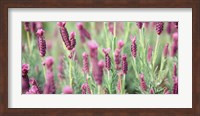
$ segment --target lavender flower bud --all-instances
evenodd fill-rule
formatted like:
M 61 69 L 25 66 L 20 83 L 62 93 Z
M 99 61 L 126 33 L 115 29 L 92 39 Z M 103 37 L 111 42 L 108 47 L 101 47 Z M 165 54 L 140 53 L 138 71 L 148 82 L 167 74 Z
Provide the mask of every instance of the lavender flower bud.
M 179 29 L 178 28 L 178 22 L 173 22 L 175 26 L 175 28 Z
M 57 24 L 60 28 L 60 33 L 63 41 L 67 49 L 70 50 L 72 49 L 70 40 L 69 39 L 69 35 L 67 29 L 65 27 L 66 22 L 57 22 Z
M 89 86 L 88 83 L 84 83 L 84 85 L 83 83 L 81 87 L 82 91 L 82 94 L 91 94 L 91 91 Z
M 124 55 L 122 57 L 122 70 L 123 74 L 127 74 L 128 68 L 127 57 L 128 56 Z
M 70 35 L 70 39 L 71 47 L 74 48 L 75 48 L 76 42 L 75 36 L 75 32 L 71 32 Z
M 140 74 L 140 88 L 144 91 L 146 91 L 147 88 L 146 83 L 144 79 L 144 74 Z
M 147 61 L 150 63 L 152 58 L 152 54 L 153 48 L 150 46 L 148 49 L 147 57 Z
M 156 31 L 159 36 L 161 34 L 163 30 L 164 24 L 163 22 L 157 22 L 156 25 Z
M 103 60 L 100 60 L 97 65 L 98 66 L 93 68 L 95 69 L 93 73 L 94 73 L 93 76 L 94 74 L 94 78 L 97 85 L 101 85 L 102 83 L 103 74 L 104 62 Z
M 30 31 L 30 23 L 28 22 L 24 22 L 24 27 L 25 31 Z
M 38 29 L 42 29 L 43 27 L 43 26 L 42 22 L 36 22 L 36 28 Z
M 154 94 L 155 93 L 153 88 L 150 89 L 150 94 Z
M 26 92 L 26 94 L 41 94 L 42 93 L 38 85 L 36 80 L 33 78 L 31 78 L 29 82 L 32 86 L 29 90 L 29 91 Z
M 30 29 L 32 33 L 35 33 L 36 31 L 36 22 L 31 22 L 30 25 Z
M 73 89 L 69 86 L 65 86 L 63 89 L 63 94 L 73 94 Z
M 174 79 L 173 92 L 173 94 L 178 94 L 178 77 L 175 76 L 173 77 Z
M 46 53 L 46 42 L 43 35 L 44 34 L 44 30 L 42 29 L 38 29 L 36 33 L 37 36 L 38 46 L 41 58 L 42 57 L 44 57 Z
M 171 34 L 171 22 L 168 22 L 167 26 L 167 30 L 166 28 L 168 34 Z
M 29 90 L 29 87 L 30 89 L 28 74 L 27 76 L 29 69 L 29 64 L 22 64 L 22 93 L 24 93 Z
M 173 68 L 173 76 L 177 76 L 177 67 L 176 63 L 174 63 Z
M 48 70 L 52 71 L 52 68 L 54 61 L 53 57 L 49 56 L 50 57 L 47 57 L 44 63 L 44 64 Z
M 109 55 L 110 49 L 111 48 L 104 49 L 106 48 L 103 48 L 103 52 L 105 55 L 105 66 L 107 70 L 110 70 L 111 64 L 111 59 Z
M 90 41 L 89 40 L 88 45 L 90 52 L 90 57 L 93 58 L 97 58 L 98 52 L 98 43 L 97 45 L 96 41 Z
M 123 40 L 119 40 L 117 44 L 118 44 L 118 49 L 120 49 L 121 50 L 124 45 L 124 44 Z
M 120 69 L 121 55 L 121 50 L 120 49 L 116 49 L 114 53 L 114 59 L 115 63 L 115 67 L 118 71 Z
M 163 53 L 164 57 L 166 58 L 168 54 L 168 48 L 169 44 L 167 43 L 164 48 Z
M 91 36 L 89 32 L 84 28 L 83 23 L 79 23 L 78 22 L 77 27 L 80 33 L 81 40 L 84 42 L 85 41 L 85 37 L 89 39 L 90 40 L 91 40 Z
M 131 38 L 132 43 L 131 46 L 131 52 L 133 57 L 136 58 L 137 54 L 137 48 L 136 41 L 136 37 L 134 36 L 135 37 Z
M 143 24 L 142 22 L 136 22 L 136 24 L 140 30 L 142 28 Z
M 89 73 L 89 66 L 88 59 L 88 55 L 85 51 L 82 55 L 83 59 L 83 68 L 82 69 L 84 73 Z
M 145 22 L 144 24 L 146 29 L 148 29 L 149 26 L 149 22 Z
M 55 94 L 56 93 L 56 89 L 54 79 L 54 75 L 52 71 L 48 70 L 46 72 L 46 81 L 44 86 L 44 90 L 43 93 L 46 94 Z
M 173 37 L 173 42 L 171 48 L 171 55 L 173 58 L 176 54 L 178 49 L 178 33 L 176 33 L 178 32 L 174 33 L 172 37 Z

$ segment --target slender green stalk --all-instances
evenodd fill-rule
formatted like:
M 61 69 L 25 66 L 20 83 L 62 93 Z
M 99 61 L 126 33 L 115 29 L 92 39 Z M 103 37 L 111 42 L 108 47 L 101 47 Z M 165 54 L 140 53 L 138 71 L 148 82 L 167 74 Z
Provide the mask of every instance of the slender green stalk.
M 28 41 L 29 53 L 31 54 L 32 49 L 31 48 L 30 39 L 30 35 L 28 30 L 27 32 L 27 41 Z
M 98 94 L 101 94 L 101 85 L 98 85 Z
M 155 64 L 157 56 L 157 50 L 159 42 L 159 35 L 157 35 L 156 46 L 155 47 L 153 59 L 153 71 L 155 68 Z
M 112 78 L 110 76 L 109 70 L 107 70 L 108 78 L 108 85 L 109 93 L 112 94 Z
M 108 37 L 108 35 L 107 24 L 108 23 L 104 22 L 104 31 L 106 40 L 107 48 L 110 48 L 110 41 Z
M 45 81 L 46 81 L 46 71 L 45 66 L 41 66 L 43 67 L 43 73 Z M 45 61 L 44 60 L 43 56 L 42 58 L 41 56 L 41 62 Z
M 71 72 L 72 72 L 72 62 L 73 61 L 69 60 L 69 76 L 70 82 L 70 86 L 73 87 L 73 86 L 72 83 L 73 85 L 73 80 Z
M 121 94 L 125 94 L 125 76 L 127 75 L 124 74 L 122 79 L 122 83 L 121 88 L 122 86 L 121 93 Z

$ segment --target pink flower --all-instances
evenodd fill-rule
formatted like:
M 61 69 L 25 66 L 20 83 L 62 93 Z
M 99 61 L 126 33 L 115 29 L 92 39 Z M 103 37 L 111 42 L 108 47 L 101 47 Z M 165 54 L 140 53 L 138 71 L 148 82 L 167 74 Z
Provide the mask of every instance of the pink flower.
M 63 89 L 63 94 L 73 94 L 73 89 L 69 86 L 65 86 Z
M 155 93 L 153 88 L 150 89 L 150 94 L 154 94 Z
M 110 70 L 111 66 L 111 59 L 109 55 L 110 49 L 110 48 L 105 49 L 104 47 L 103 50 L 102 50 L 105 55 L 105 66 L 107 70 Z
M 148 49 L 147 60 L 150 64 L 152 58 L 152 54 L 153 48 L 150 46 Z
M 115 63 L 115 67 L 118 71 L 121 67 L 120 68 L 121 58 L 121 50 L 120 49 L 116 49 L 114 53 L 114 59 Z
M 168 48 L 169 44 L 167 43 L 164 48 L 163 53 L 164 57 L 166 58 L 168 54 Z
M 143 24 L 142 22 L 136 22 L 136 24 L 140 30 L 142 28 Z
M 144 79 L 144 74 L 140 74 L 140 88 L 144 91 L 146 91 L 147 88 L 146 83 Z
M 88 55 L 85 51 L 82 55 L 83 61 L 83 68 L 82 69 L 84 73 L 89 73 L 89 68 Z
M 136 58 L 137 54 L 137 48 L 136 41 L 136 37 L 134 36 L 135 37 L 131 37 L 132 44 L 131 45 L 131 52 L 133 57 Z
M 97 45 L 96 41 L 90 41 L 89 40 L 88 45 L 90 52 L 90 57 L 93 58 L 97 58 L 98 52 L 98 43 Z
M 90 88 L 87 82 L 83 84 L 82 84 L 81 88 L 82 90 L 82 94 L 91 94 Z
M 119 40 L 117 44 L 118 44 L 118 49 L 122 49 L 122 48 L 124 45 L 124 41 L 123 40 Z
M 46 53 L 46 42 L 44 38 L 44 30 L 42 29 L 38 29 L 36 33 L 37 37 L 38 46 L 41 58 L 42 57 L 44 57 Z
M 123 74 L 127 74 L 128 69 L 127 56 L 124 54 L 122 57 L 122 70 Z
M 162 32 L 164 27 L 164 23 L 162 22 L 157 22 L 156 25 L 156 31 L 159 36 Z

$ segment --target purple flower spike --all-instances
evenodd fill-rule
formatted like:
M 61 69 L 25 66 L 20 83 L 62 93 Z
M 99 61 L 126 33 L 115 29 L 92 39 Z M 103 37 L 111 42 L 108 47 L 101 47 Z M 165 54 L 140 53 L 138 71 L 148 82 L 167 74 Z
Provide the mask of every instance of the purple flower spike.
M 30 24 L 30 28 L 31 32 L 35 33 L 36 31 L 36 22 L 31 22 Z
M 169 44 L 167 43 L 164 48 L 163 53 L 164 57 L 166 58 L 168 54 L 168 48 Z
M 150 22 L 145 22 L 144 24 L 146 29 L 148 29 L 149 25 Z
M 57 74 L 59 80 L 63 80 L 64 78 L 64 61 L 63 56 L 60 56 L 59 59 L 59 63 L 57 67 L 58 72 L 58 76 Z
M 28 74 L 29 68 L 29 64 L 22 64 L 22 93 L 26 93 L 29 89 L 30 88 Z
M 143 24 L 142 22 L 136 22 L 136 24 L 140 30 L 142 28 Z
M 25 31 L 30 31 L 30 23 L 28 22 L 24 22 L 24 27 Z
M 42 29 L 38 29 L 36 33 L 37 37 L 38 46 L 41 58 L 42 57 L 44 57 L 46 53 L 46 42 L 44 38 L 44 30 Z
M 76 42 L 75 36 L 75 32 L 71 32 L 70 35 L 70 39 L 71 47 L 74 48 L 75 48 Z
M 150 63 L 152 58 L 152 54 L 153 48 L 150 46 L 148 49 L 147 57 L 147 61 Z
M 93 75 L 96 83 L 97 85 L 101 85 L 102 83 L 103 74 L 104 62 L 103 60 L 100 60 L 97 65 L 97 67 L 94 67 Z
M 83 59 L 83 68 L 82 69 L 84 73 L 89 73 L 89 66 L 88 59 L 88 55 L 85 51 L 82 55 Z
M 108 22 L 108 29 L 109 31 L 113 36 L 114 32 L 114 27 L 112 22 Z
M 131 52 L 133 57 L 136 58 L 137 54 L 137 47 L 136 40 L 136 36 L 132 37 L 131 38 L 132 43 L 131 46 Z
M 85 42 L 85 37 L 89 39 L 90 40 L 91 40 L 91 36 L 89 32 L 84 28 L 83 23 L 78 23 L 77 25 L 78 31 L 79 29 L 80 37 L 82 42 Z
M 121 50 L 124 45 L 124 41 L 123 40 L 119 40 L 117 44 L 118 44 L 118 49 L 120 49 Z
M 178 28 L 178 22 L 173 22 L 175 26 L 175 28 L 179 29 Z
M 69 86 L 65 86 L 63 89 L 63 94 L 73 94 L 73 89 Z
M 27 94 L 41 94 L 42 93 L 37 83 L 37 81 L 33 78 L 32 77 L 29 81 L 29 83 L 33 86 L 29 89 L 30 90 L 25 93 Z
M 120 49 L 116 49 L 114 53 L 114 59 L 115 63 L 115 67 L 118 71 L 121 67 L 120 68 L 121 56 L 121 50 Z
M 173 42 L 171 48 L 171 55 L 173 58 L 176 54 L 178 49 L 178 34 L 179 33 L 175 32 L 172 37 L 173 37 Z
M 159 36 L 162 32 L 164 27 L 164 23 L 162 22 L 157 22 L 156 25 L 156 31 Z
M 87 82 L 83 84 L 82 84 L 81 88 L 82 90 L 82 94 L 91 94 L 91 91 L 89 86 Z
M 111 66 L 111 59 L 109 55 L 110 49 L 110 48 L 105 49 L 104 47 L 103 50 L 102 50 L 105 55 L 105 66 L 107 70 L 110 70 Z
M 54 75 L 52 71 L 48 70 L 46 72 L 46 82 L 44 86 L 44 90 L 43 93 L 46 94 L 55 94 L 56 93 L 56 89 L 54 79 Z
M 146 91 L 147 88 L 146 83 L 144 79 L 144 74 L 140 74 L 140 88 L 144 91 Z
M 168 34 L 171 34 L 171 29 L 172 25 L 171 27 L 171 22 L 168 22 L 167 26 L 167 30 L 166 28 Z
M 97 58 L 98 53 L 97 49 L 98 51 L 98 43 L 97 45 L 96 41 L 89 41 L 88 44 L 88 46 L 90 50 L 90 57 L 93 58 Z
M 173 77 L 174 79 L 173 92 L 173 94 L 178 94 L 178 77 L 175 76 Z
M 122 70 L 123 74 L 127 74 L 128 68 L 127 57 L 128 56 L 124 55 L 122 57 Z
M 173 76 L 177 76 L 177 65 L 178 64 L 174 63 L 173 68 Z
M 150 94 L 154 94 L 155 93 L 153 88 L 150 89 Z
M 69 39 L 69 35 L 67 29 L 65 28 L 65 24 L 67 23 L 64 22 L 57 22 L 57 24 L 60 28 L 60 33 L 63 41 L 67 49 L 69 50 L 74 49 L 71 47 L 71 43 Z
M 50 57 L 47 57 L 44 63 L 44 65 L 45 65 L 47 69 L 52 71 L 52 68 L 54 61 L 53 57 L 49 56 Z
M 42 29 L 43 27 L 43 26 L 42 22 L 36 22 L 36 28 L 38 29 Z

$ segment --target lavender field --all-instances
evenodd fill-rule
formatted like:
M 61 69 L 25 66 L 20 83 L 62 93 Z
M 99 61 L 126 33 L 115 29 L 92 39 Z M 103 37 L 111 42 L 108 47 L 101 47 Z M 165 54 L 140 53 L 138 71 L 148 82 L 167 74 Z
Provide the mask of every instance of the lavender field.
M 22 94 L 178 94 L 178 22 L 22 22 Z

